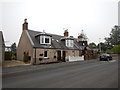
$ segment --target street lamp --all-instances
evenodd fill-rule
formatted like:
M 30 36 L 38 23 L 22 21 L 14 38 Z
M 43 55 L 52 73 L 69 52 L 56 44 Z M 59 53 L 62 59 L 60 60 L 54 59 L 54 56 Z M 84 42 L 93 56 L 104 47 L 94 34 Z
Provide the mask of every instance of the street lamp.
M 99 38 L 99 49 L 101 53 L 101 46 L 100 42 L 101 38 Z

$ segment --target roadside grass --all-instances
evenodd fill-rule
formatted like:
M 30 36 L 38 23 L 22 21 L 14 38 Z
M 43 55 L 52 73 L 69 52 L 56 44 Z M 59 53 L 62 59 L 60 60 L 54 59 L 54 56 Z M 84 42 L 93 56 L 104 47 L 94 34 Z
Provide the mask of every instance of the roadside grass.
M 17 60 L 4 60 L 3 65 L 3 67 L 10 67 L 23 65 L 28 65 L 30 63 L 24 63 L 23 61 Z

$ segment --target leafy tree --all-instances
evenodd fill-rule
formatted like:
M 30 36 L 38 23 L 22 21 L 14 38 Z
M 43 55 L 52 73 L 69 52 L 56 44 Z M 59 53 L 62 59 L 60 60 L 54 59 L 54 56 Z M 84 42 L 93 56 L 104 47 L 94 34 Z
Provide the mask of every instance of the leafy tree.
M 88 46 L 93 49 L 97 47 L 95 43 L 93 41 L 91 44 L 90 42 Z
M 106 43 L 102 43 L 102 42 L 98 44 L 97 47 L 99 48 L 100 46 L 101 50 L 101 51 L 106 52 L 108 48 L 108 45 Z
M 120 45 L 116 45 L 112 48 L 111 52 L 112 50 L 113 53 L 120 54 Z
M 16 59 L 16 43 L 13 43 L 11 46 L 12 57 L 10 58 L 15 59 Z
M 16 43 L 13 43 L 11 46 L 11 51 L 15 53 L 16 53 Z
M 112 29 L 110 35 L 110 37 L 105 38 L 106 42 L 109 46 L 118 45 L 120 45 L 120 26 L 115 25 Z

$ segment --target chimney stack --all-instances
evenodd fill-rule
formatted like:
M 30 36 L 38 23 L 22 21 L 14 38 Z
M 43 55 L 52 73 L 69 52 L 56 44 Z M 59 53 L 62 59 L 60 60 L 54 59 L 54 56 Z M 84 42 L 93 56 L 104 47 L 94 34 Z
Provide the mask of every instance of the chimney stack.
M 27 19 L 24 19 L 23 28 L 23 30 L 28 30 L 28 24 Z
M 64 31 L 64 36 L 66 37 L 70 36 L 69 35 L 68 29 Z

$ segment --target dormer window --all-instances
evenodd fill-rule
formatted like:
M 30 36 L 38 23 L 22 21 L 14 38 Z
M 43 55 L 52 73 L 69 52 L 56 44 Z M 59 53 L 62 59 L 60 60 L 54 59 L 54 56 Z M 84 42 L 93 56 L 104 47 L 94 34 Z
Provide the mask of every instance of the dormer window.
M 40 44 L 51 44 L 51 37 L 49 36 L 40 36 Z
M 73 47 L 74 45 L 74 41 L 72 40 L 66 40 L 66 46 L 69 47 Z
M 62 40 L 66 46 L 69 47 L 74 47 L 74 38 L 70 36 L 71 37 L 65 37 L 61 38 L 61 42 Z

